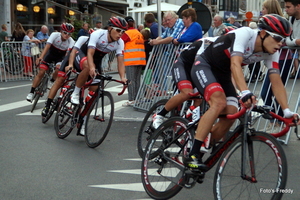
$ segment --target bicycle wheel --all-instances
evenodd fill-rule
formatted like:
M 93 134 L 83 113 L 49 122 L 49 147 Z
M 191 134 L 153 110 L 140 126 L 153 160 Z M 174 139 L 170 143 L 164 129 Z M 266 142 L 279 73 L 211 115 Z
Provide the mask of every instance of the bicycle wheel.
M 110 129 L 111 125 L 113 121 L 114 109 L 114 101 L 112 96 L 111 93 L 107 92 L 108 91 L 103 91 L 98 100 L 98 102 L 95 101 L 90 110 L 87 115 L 86 120 L 85 124 L 84 122 L 85 128 L 85 139 L 86 143 L 90 148 L 94 148 L 98 146 L 103 142 L 107 135 Z
M 33 102 L 31 110 L 32 113 L 35 108 L 37 103 L 40 98 L 41 97 L 43 96 L 45 91 L 46 91 L 47 87 L 46 89 L 48 81 L 48 78 L 46 74 L 42 79 L 40 83 L 36 89 L 35 90 L 34 96 L 33 98 Z
M 61 102 L 57 111 L 54 122 L 54 127 L 58 138 L 63 139 L 67 137 L 71 132 L 75 126 L 76 124 L 77 123 L 73 120 L 73 116 L 75 116 L 78 111 L 78 107 L 80 106 L 72 104 L 70 100 L 70 97 L 73 91 L 73 89 L 71 89 L 67 91 L 66 92 L 62 98 Z
M 55 98 L 52 102 L 48 113 L 46 117 L 43 117 L 42 115 L 42 123 L 46 123 L 52 116 L 54 112 L 57 108 L 57 106 L 59 99 L 57 98 Z
M 281 199 L 282 194 L 280 190 L 285 188 L 287 179 L 287 162 L 285 154 L 282 147 L 274 137 L 264 132 L 257 132 L 250 136 L 248 142 L 253 145 L 253 158 L 254 170 L 250 171 L 250 167 L 249 154 L 249 145 L 247 145 L 246 152 L 245 174 L 250 177 L 246 180 L 241 178 L 241 155 L 242 139 L 240 138 L 235 141 L 224 153 L 221 158 L 216 169 L 214 180 L 214 191 L 215 199 L 257 199 Z M 255 173 L 256 182 L 251 181 L 252 173 Z
M 188 155 L 191 146 L 193 141 L 193 135 L 192 131 L 185 131 L 189 120 L 179 117 L 174 117 L 164 122 L 155 132 L 147 144 L 141 167 L 141 176 L 143 185 L 145 190 L 149 196 L 155 199 L 168 199 L 174 196 L 183 188 L 186 181 L 185 172 L 185 168 L 183 164 L 183 157 Z M 178 139 L 174 139 L 175 137 L 179 135 Z
M 154 104 L 149 110 L 145 116 L 142 122 L 141 126 L 139 130 L 137 141 L 137 146 L 138 152 L 141 158 L 143 156 L 144 152 L 146 146 L 148 141 L 155 130 L 152 126 L 152 115 L 160 111 L 164 106 L 167 103 L 168 99 L 162 99 Z M 172 114 L 170 111 L 166 117 L 170 117 Z

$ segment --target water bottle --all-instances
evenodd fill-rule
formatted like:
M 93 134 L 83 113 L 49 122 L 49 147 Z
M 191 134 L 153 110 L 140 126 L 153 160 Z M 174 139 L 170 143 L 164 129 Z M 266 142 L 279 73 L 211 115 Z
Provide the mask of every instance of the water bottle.
M 60 93 L 59 98 L 63 98 L 62 97 L 65 93 L 70 87 L 70 85 L 66 85 L 61 89 Z
M 190 106 L 186 113 L 185 118 L 188 119 L 192 116 L 193 112 L 192 112 L 195 108 L 195 106 L 191 105 L 193 106 Z
M 200 106 L 197 106 L 196 108 L 192 110 L 192 121 L 193 123 L 199 120 L 200 118 Z
M 85 103 L 87 103 L 92 97 L 95 93 L 94 91 L 89 91 L 89 92 L 85 99 Z

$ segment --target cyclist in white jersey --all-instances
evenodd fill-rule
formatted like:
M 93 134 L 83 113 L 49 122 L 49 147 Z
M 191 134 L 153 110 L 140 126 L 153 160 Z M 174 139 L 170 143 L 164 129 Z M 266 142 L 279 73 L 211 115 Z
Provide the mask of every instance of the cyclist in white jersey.
M 248 108 L 257 102 L 255 96 L 249 89 L 246 84 L 241 66 L 264 60 L 267 66 L 273 92 L 277 100 L 284 111 L 284 117 L 288 118 L 293 117 L 297 120 L 299 115 L 289 110 L 286 92 L 280 77 L 278 62 L 279 58 L 279 50 L 283 44 L 285 38 L 291 34 L 292 29 L 290 23 L 284 18 L 274 13 L 269 15 L 265 15 L 259 20 L 258 24 L 259 30 L 254 30 L 248 27 L 241 28 L 231 31 L 227 34 L 219 37 L 216 41 L 209 45 L 199 57 L 195 61 L 191 71 L 191 77 L 193 82 L 210 106 L 201 119 L 198 125 L 192 149 L 188 158 L 184 160 L 185 165 L 191 168 L 202 169 L 207 169 L 205 164 L 201 163 L 203 154 L 200 153 L 200 148 L 208 134 L 211 133 L 211 143 L 218 142 L 229 130 L 234 121 L 224 118 L 220 118 L 218 122 L 214 125 L 215 121 L 220 114 L 232 114 L 237 112 L 238 106 L 238 102 L 235 88 L 232 83 L 231 78 L 232 76 L 242 95 L 240 101 L 243 104 Z
M 96 75 L 96 69 L 101 73 L 101 62 L 103 57 L 109 52 L 116 51 L 119 75 L 122 82 L 126 83 L 125 73 L 124 58 L 123 56 L 124 52 L 124 43 L 121 38 L 122 34 L 126 31 L 128 27 L 127 23 L 124 18 L 120 17 L 111 17 L 108 23 L 108 30 L 98 30 L 92 33 L 89 39 L 87 46 L 83 45 L 80 49 L 76 54 L 75 59 L 75 66 L 80 67 L 81 71 L 76 82 L 76 86 L 71 96 L 71 102 L 75 104 L 79 104 L 79 93 L 81 88 L 85 83 L 89 76 L 93 79 Z M 85 50 L 86 52 L 85 57 L 83 57 Z
M 61 62 L 66 54 L 67 51 L 72 48 L 75 42 L 74 41 L 71 37 L 71 35 L 74 31 L 74 28 L 72 24 L 67 23 L 63 23 L 61 26 L 61 32 L 53 32 L 48 39 L 45 47 L 39 58 L 36 59 L 36 64 L 37 66 L 40 62 L 39 68 L 40 66 L 39 72 L 34 79 L 32 85 L 30 92 L 27 96 L 27 101 L 32 102 L 33 97 L 35 89 L 39 84 L 45 73 L 48 69 L 49 67 L 48 63 L 54 62 L 56 63 Z M 54 74 L 54 79 L 56 78 Z
M 51 89 L 49 93 L 47 102 L 42 112 L 42 116 L 45 117 L 48 113 L 52 102 L 58 90 L 62 85 L 66 77 L 66 72 L 70 69 L 75 68 L 77 72 L 81 72 L 78 79 L 82 79 L 87 80 L 89 74 L 88 59 L 88 53 L 91 48 L 93 55 L 91 54 L 89 55 L 92 56 L 94 66 L 97 66 L 98 71 L 101 72 L 101 63 L 102 59 L 106 54 L 110 52 L 115 51 L 118 59 L 118 67 L 120 76 L 122 80 L 126 82 L 125 75 L 125 68 L 123 62 L 123 56 L 124 44 L 122 40 L 120 40 L 120 35 L 122 35 L 127 26 L 127 22 L 125 25 L 122 17 L 114 17 L 109 20 L 108 27 L 108 31 L 103 29 L 95 31 L 90 32 L 90 37 L 85 36 L 81 36 L 76 42 L 72 50 L 64 59 L 61 65 L 60 69 L 58 73 L 58 77 Z M 90 88 L 91 90 L 95 90 L 97 88 Z M 76 84 L 77 87 L 78 80 Z

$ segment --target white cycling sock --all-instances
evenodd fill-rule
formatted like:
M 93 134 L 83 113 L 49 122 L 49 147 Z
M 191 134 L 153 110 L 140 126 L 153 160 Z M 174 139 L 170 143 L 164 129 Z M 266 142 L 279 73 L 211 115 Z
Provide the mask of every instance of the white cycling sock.
M 81 88 L 80 88 L 76 86 L 75 86 L 73 94 L 78 94 L 79 93 Z

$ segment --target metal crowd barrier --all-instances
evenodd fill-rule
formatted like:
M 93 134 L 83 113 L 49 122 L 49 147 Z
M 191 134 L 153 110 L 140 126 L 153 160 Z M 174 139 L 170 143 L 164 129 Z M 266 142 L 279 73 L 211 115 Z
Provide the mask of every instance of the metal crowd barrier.
M 25 73 L 36 75 L 38 73 L 38 69 L 35 63 L 36 59 L 41 55 L 39 54 L 32 57 L 31 53 L 32 43 L 28 42 L 2 42 L 0 48 L 0 81 L 2 82 L 24 80 L 32 80 L 32 77 L 25 76 Z M 108 54 L 103 58 L 102 66 L 104 73 L 108 73 L 117 71 L 117 66 L 115 62 L 114 63 L 115 57 L 115 51 Z M 45 47 L 46 42 L 38 45 L 40 54 L 42 51 L 42 47 Z M 25 69 L 25 65 L 30 65 Z M 26 60 L 24 56 L 28 56 Z M 26 53 L 27 50 L 27 55 Z
M 140 87 L 133 107 L 138 110 L 147 112 L 153 104 L 161 99 L 168 99 L 172 97 L 175 90 L 175 86 L 170 73 L 173 63 L 179 54 L 180 50 L 189 44 L 188 43 L 177 46 L 170 44 L 158 45 L 154 46 L 144 71 Z M 286 88 L 288 97 L 288 102 L 291 110 L 295 112 L 299 113 L 298 107 L 300 99 L 300 95 L 299 91 L 300 83 L 297 79 L 290 79 L 289 76 L 293 70 L 294 62 L 298 60 L 294 55 L 291 60 L 287 55 L 294 54 L 298 54 L 300 48 L 289 48 L 285 47 L 286 51 L 280 50 L 286 56 L 283 62 L 283 68 L 281 71 L 281 77 L 284 70 L 288 73 L 285 81 L 283 82 Z M 254 82 L 250 81 L 254 73 L 254 69 L 250 72 L 247 66 L 244 67 L 245 80 L 248 80 L 248 87 L 258 98 L 260 106 L 265 104 L 262 94 L 262 87 L 266 80 L 267 69 L 262 61 L 259 70 L 261 72 Z M 270 121 L 259 117 L 259 121 L 255 124 L 257 130 L 272 132 L 278 131 L 282 126 L 279 128 L 273 127 L 268 127 Z M 270 106 L 274 107 L 277 114 L 279 112 L 280 108 L 276 102 L 274 97 L 272 97 Z M 285 144 L 287 144 L 289 140 L 291 131 L 283 138 L 278 139 Z M 267 89 L 267 95 L 270 91 L 270 85 Z M 298 76 L 299 70 L 296 70 L 296 77 Z M 252 67 L 255 68 L 256 64 Z
M 177 46 L 172 44 L 168 44 L 158 45 L 154 46 L 151 52 L 145 69 L 143 73 L 141 84 L 135 101 L 134 108 L 141 110 L 146 111 L 156 102 L 162 99 L 169 98 L 173 96 L 173 92 L 176 86 L 173 83 L 171 72 L 172 65 L 182 49 L 191 43 L 184 43 Z
M 24 75 L 26 73 L 36 75 L 37 73 L 37 69 L 35 66 L 35 61 L 37 57 L 41 54 L 38 54 L 34 56 L 31 55 L 31 51 L 32 45 L 30 42 L 2 42 L 1 44 L 0 59 L 1 57 L 0 64 L 0 80 L 1 82 L 5 81 L 28 80 L 32 78 Z M 39 44 L 41 45 L 37 45 L 41 53 L 42 50 L 41 47 L 45 44 Z M 24 67 L 25 68 L 25 63 L 27 66 L 25 71 Z M 24 56 L 28 57 L 26 60 Z

